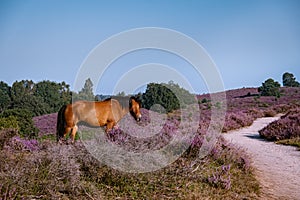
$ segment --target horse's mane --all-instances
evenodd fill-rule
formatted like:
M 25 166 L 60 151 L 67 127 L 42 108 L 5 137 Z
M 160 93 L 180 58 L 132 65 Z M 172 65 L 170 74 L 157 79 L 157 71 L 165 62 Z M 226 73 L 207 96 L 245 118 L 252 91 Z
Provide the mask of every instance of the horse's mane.
M 130 97 L 129 97 L 113 96 L 109 98 L 108 98 L 102 101 L 105 101 L 103 102 L 107 101 L 111 101 L 113 99 L 117 100 L 120 104 L 123 110 L 124 109 L 128 109 L 129 107 L 129 101 Z
M 105 101 L 109 101 L 113 99 L 117 100 L 120 104 L 123 110 L 124 109 L 128 109 L 129 107 L 129 103 L 130 99 L 134 99 L 136 102 L 140 102 L 141 101 L 137 98 L 133 96 L 129 97 L 130 96 L 113 96 L 104 100 Z
M 122 109 L 128 109 L 129 107 L 129 101 L 130 97 L 124 96 L 126 97 L 118 96 L 113 96 L 112 99 L 114 99 L 118 101 L 119 101 L 120 105 L 121 105 Z

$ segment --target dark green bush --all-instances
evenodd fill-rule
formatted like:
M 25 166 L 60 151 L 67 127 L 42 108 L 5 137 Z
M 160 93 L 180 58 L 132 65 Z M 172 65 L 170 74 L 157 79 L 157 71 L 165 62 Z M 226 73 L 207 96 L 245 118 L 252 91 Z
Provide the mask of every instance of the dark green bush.
M 170 112 L 174 110 L 176 110 L 180 108 L 180 106 L 184 106 L 189 104 L 196 103 L 196 98 L 186 90 L 178 85 L 171 81 L 167 84 L 163 83 L 161 84 L 155 83 L 151 83 L 147 85 L 147 88 L 145 92 L 142 96 L 142 99 L 143 107 L 147 109 L 151 109 L 155 111 L 159 112 L 161 111 L 161 105 L 165 110 L 166 112 Z M 160 106 L 153 106 L 157 104 L 160 105 Z
M 151 83 L 147 85 L 147 87 L 146 91 L 143 95 L 143 105 L 146 109 L 150 109 L 151 108 L 158 112 L 161 110 L 155 110 L 156 107 L 158 108 L 160 107 L 154 106 L 156 104 L 163 106 L 166 111 L 166 112 L 170 112 L 173 110 L 179 109 L 180 107 L 180 103 L 178 99 L 174 93 L 167 87 L 162 85 L 162 84 Z
M 275 81 L 271 78 L 267 79 L 263 84 L 262 82 L 262 86 L 259 87 L 258 90 L 262 96 L 271 96 L 280 97 L 280 90 L 279 92 L 280 84 L 276 81 Z
M 31 112 L 25 109 L 7 109 L 9 110 L 5 110 L 0 116 L 0 118 L 15 118 L 17 121 L 19 128 L 20 134 L 24 136 L 33 137 L 37 136 L 38 130 L 34 125 L 32 118 L 33 116 Z

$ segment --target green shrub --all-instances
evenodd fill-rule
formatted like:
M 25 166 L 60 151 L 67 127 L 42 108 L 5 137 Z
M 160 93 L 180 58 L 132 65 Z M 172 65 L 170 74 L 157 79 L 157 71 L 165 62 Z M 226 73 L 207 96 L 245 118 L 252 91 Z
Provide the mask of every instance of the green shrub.
M 279 92 L 280 84 L 276 81 L 275 81 L 271 78 L 267 79 L 263 84 L 262 82 L 262 86 L 259 87 L 258 90 L 262 96 L 271 96 L 280 97 L 280 90 Z
M 16 119 L 19 127 L 20 134 L 24 136 L 33 137 L 37 136 L 38 130 L 34 125 L 32 118 L 32 113 L 29 111 L 25 109 L 8 109 L 10 110 L 5 110 L 0 116 L 0 118 L 7 118 L 12 117 Z
M 180 103 L 178 99 L 174 93 L 167 87 L 161 84 L 151 83 L 147 85 L 147 87 L 146 91 L 143 95 L 143 106 L 147 109 L 151 109 L 157 112 L 158 112 L 162 109 L 158 106 L 154 106 L 157 104 L 163 107 L 166 111 L 166 112 L 170 112 L 172 111 L 180 108 Z
M 208 103 L 210 101 L 205 98 L 203 99 L 202 99 L 201 103 Z
M 0 130 L 6 129 L 10 129 L 10 128 L 19 130 L 19 126 L 18 122 L 17 117 L 13 116 L 7 116 L 9 117 L 4 117 L 0 118 Z
M 196 98 L 188 91 L 171 81 L 167 84 L 163 83 L 162 84 L 154 83 L 149 83 L 145 92 L 142 96 L 142 101 L 143 105 L 146 109 L 150 109 L 150 108 L 155 111 L 160 112 L 161 111 L 161 107 L 154 105 L 157 104 L 164 108 L 166 112 L 171 112 L 180 108 L 181 105 L 183 109 L 186 105 L 188 105 L 194 103 L 196 103 Z

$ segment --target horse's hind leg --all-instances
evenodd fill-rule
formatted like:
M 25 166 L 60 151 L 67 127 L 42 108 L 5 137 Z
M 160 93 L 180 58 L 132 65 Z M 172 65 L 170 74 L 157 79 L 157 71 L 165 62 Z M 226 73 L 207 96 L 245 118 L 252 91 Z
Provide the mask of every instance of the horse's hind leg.
M 71 135 L 72 143 L 73 145 L 75 141 L 75 139 L 76 133 L 78 129 L 78 127 L 76 124 L 72 129 Z

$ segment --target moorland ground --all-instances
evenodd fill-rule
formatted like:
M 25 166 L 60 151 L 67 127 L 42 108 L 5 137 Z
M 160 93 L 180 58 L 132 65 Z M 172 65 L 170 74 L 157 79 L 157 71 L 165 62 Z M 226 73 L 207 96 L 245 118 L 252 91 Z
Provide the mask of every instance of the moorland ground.
M 197 129 L 197 133 L 187 151 L 173 163 L 164 168 L 154 172 L 144 173 L 124 173 L 106 166 L 90 155 L 80 139 L 73 145 L 56 145 L 55 138 L 56 114 L 43 115 L 34 118 L 35 125 L 40 131 L 36 138 L 25 138 L 19 135 L 18 131 L 10 129 L 1 130 L 0 139 L 1 154 L 0 177 L 0 197 L 4 199 L 14 198 L 19 199 L 58 199 L 112 199 L 116 198 L 125 199 L 159 199 L 163 198 L 188 199 L 261 199 L 263 195 L 249 156 L 244 150 L 220 137 L 209 155 L 201 159 L 197 159 L 198 152 L 203 142 L 203 138 L 210 123 L 210 113 L 212 107 L 218 108 L 223 102 L 219 102 L 214 105 L 210 102 L 210 94 L 198 95 L 200 111 L 200 125 Z M 281 97 L 270 97 L 258 96 L 257 88 L 245 88 L 226 92 L 227 98 L 227 109 L 223 131 L 224 132 L 251 125 L 255 119 L 263 117 L 272 117 L 279 113 L 286 113 L 299 107 L 300 92 L 299 88 L 281 88 Z M 175 114 L 171 113 L 160 134 L 152 140 L 153 144 L 136 142 L 125 132 L 115 130 L 110 132 L 108 137 L 104 137 L 107 141 L 121 146 L 125 144 L 134 147 L 135 144 L 139 144 L 141 148 L 147 147 L 158 148 L 170 139 L 175 130 L 183 130 Z M 152 111 L 143 110 L 145 118 L 143 120 L 147 123 L 147 113 Z M 298 116 L 293 116 L 287 119 L 294 123 Z M 291 139 L 300 137 L 296 135 L 292 138 L 279 138 L 282 139 Z

